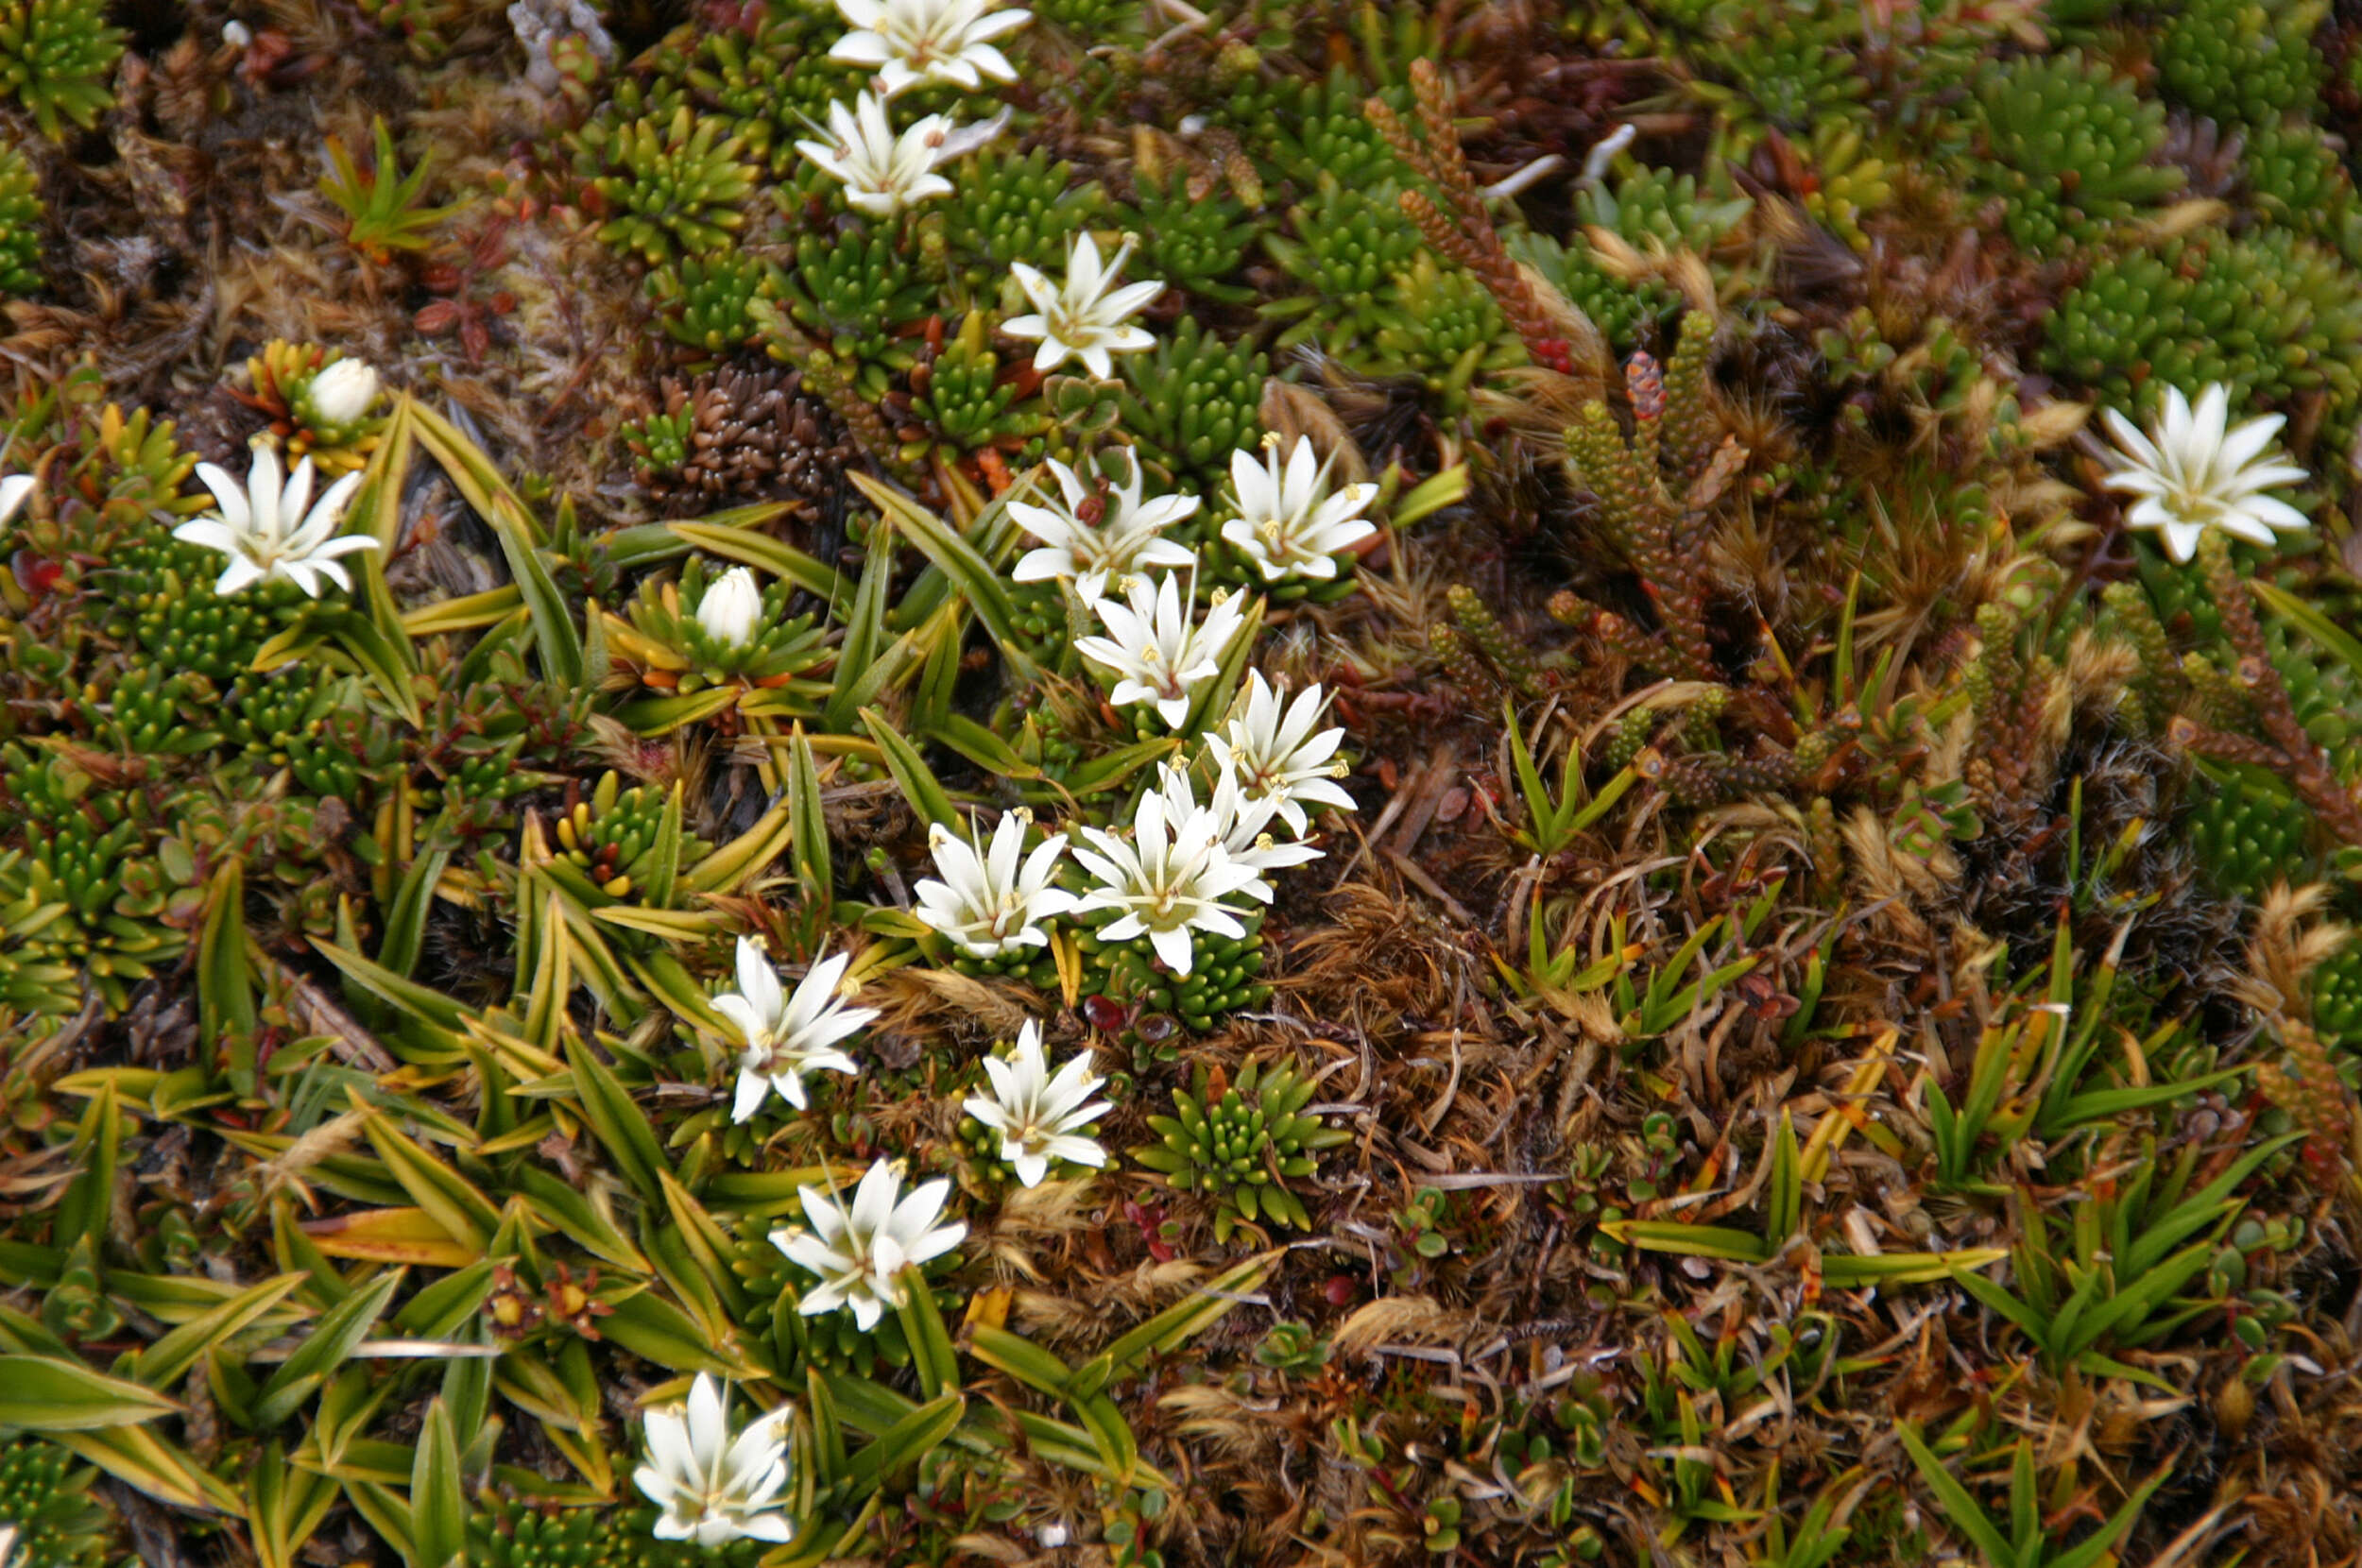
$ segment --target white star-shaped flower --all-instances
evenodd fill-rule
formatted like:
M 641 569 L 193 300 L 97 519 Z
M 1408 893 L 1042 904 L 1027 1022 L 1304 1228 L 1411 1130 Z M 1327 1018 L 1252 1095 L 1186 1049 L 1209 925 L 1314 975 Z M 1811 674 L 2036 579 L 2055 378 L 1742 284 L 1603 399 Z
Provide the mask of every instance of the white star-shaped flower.
M 2219 383 L 2202 390 L 2195 410 L 2180 389 L 2167 387 L 2161 416 L 2147 436 L 2117 410 L 2104 414 L 2111 434 L 2125 454 L 2104 483 L 2109 488 L 2140 497 L 2126 516 L 2130 527 L 2160 529 L 2168 554 L 2178 562 L 2189 562 L 2207 528 L 2218 528 L 2243 540 L 2269 546 L 2276 531 L 2302 532 L 2310 523 L 2294 506 L 2261 491 L 2304 481 L 2307 471 L 2284 461 L 2260 461 L 2285 419 L 2278 414 L 2257 417 L 2227 430 L 2229 391 Z
M 1203 622 L 1193 622 L 1194 582 L 1185 599 L 1176 574 L 1169 572 L 1154 587 L 1141 575 L 1127 579 L 1128 605 L 1102 597 L 1092 607 L 1109 635 L 1076 639 L 1072 646 L 1083 657 L 1118 674 L 1110 699 L 1118 706 L 1151 702 L 1168 727 L 1179 727 L 1188 718 L 1190 690 L 1218 672 L 1222 656 L 1245 622 L 1242 595 L 1218 595 Z
M 1001 329 L 1011 337 L 1041 340 L 1033 364 L 1036 371 L 1049 372 L 1071 358 L 1079 358 L 1094 376 L 1104 380 L 1113 377 L 1111 353 L 1138 351 L 1155 347 L 1154 335 L 1127 321 L 1163 293 L 1160 280 L 1112 286 L 1133 250 L 1134 241 L 1127 236 L 1113 262 L 1103 267 L 1097 246 L 1088 232 L 1078 232 L 1073 239 L 1063 288 L 1053 288 L 1041 271 L 1024 263 L 1012 263 L 1012 273 L 1038 313 L 1012 317 Z
M 733 1121 L 747 1121 L 773 1089 L 798 1110 L 808 1103 L 800 1075 L 823 1068 L 847 1074 L 858 1071 L 857 1064 L 834 1047 L 878 1014 L 876 1010 L 849 1006 L 838 989 L 850 956 L 842 953 L 813 964 L 789 998 L 760 943 L 742 935 L 735 950 L 739 991 L 715 997 L 713 1006 L 736 1026 L 744 1039 L 733 1107 Z
M 933 171 L 944 153 L 951 124 L 941 114 L 924 115 L 897 137 L 888 120 L 884 99 L 864 91 L 849 110 L 842 101 L 830 105 L 830 141 L 799 140 L 796 148 L 824 172 L 844 183 L 848 206 L 882 219 L 932 197 L 952 194 L 952 182 Z
M 1175 974 L 1188 975 L 1192 963 L 1190 930 L 1201 929 L 1235 939 L 1246 935 L 1242 922 L 1222 900 L 1236 894 L 1268 904 L 1274 895 L 1256 870 L 1236 861 L 1225 848 L 1213 817 L 1200 807 L 1176 816 L 1162 791 L 1145 791 L 1136 812 L 1131 842 L 1092 827 L 1079 830 L 1088 848 L 1076 847 L 1075 858 L 1099 883 L 1084 895 L 1081 909 L 1120 911 L 1120 917 L 1098 931 L 1103 940 L 1121 943 L 1146 933 L 1158 958 Z
M 982 848 L 938 824 L 930 827 L 930 846 L 941 879 L 921 880 L 915 889 L 917 917 L 977 957 L 993 958 L 1017 947 L 1047 946 L 1048 936 L 1038 926 L 1042 920 L 1073 911 L 1077 896 L 1050 884 L 1068 842 L 1064 833 L 1051 835 L 1020 861 L 1024 838 L 1033 819 L 1030 810 L 1017 810 L 1002 814 L 986 847 Z
M 1243 449 L 1231 454 L 1232 487 L 1239 515 L 1223 525 L 1222 537 L 1254 561 L 1267 583 L 1292 576 L 1326 580 L 1335 577 L 1337 556 L 1377 531 L 1375 525 L 1359 515 L 1379 493 L 1377 484 L 1350 484 L 1331 494 L 1326 494 L 1326 469 L 1316 459 L 1309 437 L 1299 436 L 1283 470 L 1276 437 L 1266 437 L 1267 461 Z
M 1243 699 L 1235 708 L 1224 732 L 1207 735 L 1207 745 L 1218 765 L 1237 774 L 1241 793 L 1249 799 L 1275 799 L 1280 818 L 1299 836 L 1309 830 L 1308 804 L 1355 810 L 1354 800 L 1337 782 L 1336 754 L 1346 733 L 1336 726 L 1313 733 L 1322 717 L 1323 690 L 1316 682 L 1283 708 L 1279 692 L 1265 681 L 1259 671 L 1250 671 Z
M 1000 1158 L 1011 1164 L 1024 1186 L 1036 1186 L 1044 1179 L 1053 1160 L 1102 1168 L 1107 1158 L 1099 1144 L 1082 1131 L 1110 1108 L 1109 1102 L 1087 1100 L 1105 1081 L 1089 1073 L 1091 1064 L 1087 1052 L 1070 1059 L 1053 1077 L 1049 1071 L 1037 1025 L 1030 1019 L 1020 1029 L 1014 1054 L 1006 1061 L 986 1056 L 983 1065 L 993 1087 L 991 1097 L 971 1097 L 963 1103 L 967 1113 L 1001 1135 Z
M 992 41 L 1025 26 L 1032 14 L 1021 8 L 992 9 L 997 0 L 837 0 L 837 9 L 853 29 L 836 41 L 829 58 L 877 69 L 879 85 L 888 97 L 927 80 L 946 81 L 973 92 L 988 77 L 1004 83 L 1016 80 L 1015 68 Z
M 1241 793 L 1235 772 L 1223 768 L 1204 810 L 1215 835 L 1232 860 L 1263 876 L 1321 858 L 1325 852 L 1292 834 L 1284 843 L 1270 827 L 1280 808 L 1278 802 L 1268 796 L 1250 798 Z M 1198 810 L 1188 770 L 1167 762 L 1160 771 L 1160 788 L 1167 798 L 1169 819 L 1179 823 Z
M 769 1239 L 792 1261 L 819 1278 L 819 1285 L 802 1296 L 798 1312 L 811 1317 L 848 1305 L 861 1331 L 872 1329 L 886 1310 L 903 1304 L 903 1270 L 955 1248 L 967 1233 L 964 1222 L 937 1225 L 950 1184 L 943 1179 L 925 1184 L 904 1197 L 894 1166 L 881 1159 L 864 1176 L 848 1207 L 839 1194 L 805 1185 L 798 1192 L 811 1229 L 774 1231 Z
M 1161 537 L 1163 531 L 1193 515 L 1201 504 L 1196 497 L 1174 495 L 1142 501 L 1143 480 L 1137 459 L 1131 463 L 1128 482 L 1120 483 L 1102 469 L 1099 486 L 1087 485 L 1074 469 L 1053 458 L 1047 463 L 1059 484 L 1062 499 L 1049 506 L 1012 501 L 1008 511 L 1025 531 L 1043 543 L 1018 559 L 1012 575 L 1017 582 L 1033 582 L 1072 578 L 1077 594 L 1087 604 L 1101 597 L 1107 580 L 1148 567 L 1190 567 L 1197 559 L 1190 548 Z
M 257 582 L 285 577 L 311 597 L 319 597 L 322 578 L 349 590 L 351 583 L 335 556 L 379 547 L 373 537 L 337 537 L 345 507 L 363 478 L 357 471 L 340 478 L 312 505 L 313 461 L 304 457 L 284 484 L 280 458 L 274 446 L 266 442 L 256 444 L 248 481 L 244 486 L 215 464 L 198 464 L 196 473 L 216 499 L 217 511 L 177 526 L 173 537 L 226 554 L 231 560 L 214 586 L 216 594 L 231 595 Z
M 658 1539 L 690 1541 L 709 1550 L 743 1537 L 785 1543 L 793 1534 L 780 1495 L 790 1476 L 785 1430 L 792 1411 L 785 1406 L 760 1416 L 733 1437 L 722 1389 L 709 1374 L 699 1373 L 686 1406 L 646 1410 L 643 1420 L 647 1462 L 634 1473 L 634 1482 L 662 1511 L 652 1531 Z

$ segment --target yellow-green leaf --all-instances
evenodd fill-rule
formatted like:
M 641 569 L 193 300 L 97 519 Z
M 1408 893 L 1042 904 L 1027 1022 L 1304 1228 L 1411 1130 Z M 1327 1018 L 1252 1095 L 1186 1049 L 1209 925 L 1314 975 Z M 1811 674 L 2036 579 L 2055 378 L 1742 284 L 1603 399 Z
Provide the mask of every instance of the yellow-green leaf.
M 149 1388 L 97 1372 L 80 1362 L 32 1355 L 0 1355 L 0 1425 L 48 1433 L 79 1432 L 138 1424 L 180 1410 L 182 1406 Z

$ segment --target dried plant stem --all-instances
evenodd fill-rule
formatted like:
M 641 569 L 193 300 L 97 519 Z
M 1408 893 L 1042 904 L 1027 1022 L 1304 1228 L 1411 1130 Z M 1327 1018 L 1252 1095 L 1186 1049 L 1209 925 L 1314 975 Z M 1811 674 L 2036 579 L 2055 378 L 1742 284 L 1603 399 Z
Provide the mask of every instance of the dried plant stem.
M 1571 351 L 1502 245 L 1464 156 L 1453 121 L 1449 90 L 1434 62 L 1420 59 L 1411 68 L 1412 84 L 1425 139 L 1413 136 L 1392 108 L 1374 96 L 1365 103 L 1365 112 L 1404 162 L 1441 193 L 1448 213 L 1422 191 L 1406 190 L 1399 203 L 1436 252 L 1457 262 L 1484 284 L 1514 326 L 1534 362 L 1563 373 L 1572 373 Z

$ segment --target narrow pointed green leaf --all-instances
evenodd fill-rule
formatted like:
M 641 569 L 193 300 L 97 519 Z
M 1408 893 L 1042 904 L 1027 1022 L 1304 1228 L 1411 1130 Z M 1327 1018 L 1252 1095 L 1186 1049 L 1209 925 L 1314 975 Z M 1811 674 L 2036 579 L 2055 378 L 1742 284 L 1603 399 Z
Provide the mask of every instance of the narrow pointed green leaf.
M 1064 789 L 1077 799 L 1120 787 L 1141 770 L 1178 753 L 1183 743 L 1174 737 L 1159 737 L 1119 747 L 1073 770 L 1064 781 Z
M 880 1434 L 876 1440 L 852 1457 L 847 1466 L 847 1477 L 855 1496 L 864 1495 L 879 1487 L 885 1479 L 911 1465 L 949 1439 L 966 1410 L 965 1397 L 957 1392 L 949 1392 L 917 1407 Z
M 51 1237 L 53 1245 L 70 1247 L 86 1239 L 94 1250 L 106 1242 L 113 1207 L 122 1133 L 121 1105 L 113 1082 L 108 1082 L 86 1107 L 73 1143 L 72 1159 L 79 1170 L 60 1202 Z
M 898 1310 L 924 1395 L 931 1399 L 960 1387 L 956 1356 L 947 1329 L 931 1289 L 917 1270 L 905 1270 L 902 1302 Z
M 422 949 L 427 921 L 432 910 L 435 891 L 449 864 L 450 852 L 445 848 L 421 853 L 412 863 L 397 886 L 395 898 L 385 913 L 384 934 L 376 963 L 390 975 L 407 979 Z
M 710 520 L 675 522 L 665 526 L 676 538 L 714 555 L 767 572 L 797 586 L 830 603 L 840 619 L 848 611 L 850 586 L 843 573 L 770 537 Z
M 1117 1406 L 1103 1393 L 1073 1400 L 1070 1405 L 1105 1466 L 1105 1474 L 1118 1487 L 1129 1485 L 1134 1474 L 1138 1456 L 1138 1440 Z
M 916 502 L 867 475 L 855 472 L 848 475 L 855 486 L 944 573 L 990 636 L 1004 652 L 1016 647 L 1014 604 L 1007 586 L 974 545 Z
M 245 927 L 243 861 L 234 855 L 226 858 L 212 880 L 198 938 L 197 982 L 201 1027 L 207 1039 L 227 1044 L 231 1084 L 241 1095 L 251 1096 L 258 1087 L 253 1040 L 258 1025 Z
M 324 615 L 320 624 L 404 722 L 415 728 L 423 725 L 423 717 L 410 678 L 413 672 L 410 645 L 406 636 L 389 637 L 377 623 L 354 610 Z
M 545 676 L 564 690 L 581 686 L 585 670 L 583 638 L 570 604 L 558 589 L 541 555 L 539 531 L 523 501 L 479 449 L 448 421 L 414 400 L 405 399 L 422 443 L 498 537 L 513 581 L 531 614 Z
M 33 1355 L 0 1355 L 0 1425 L 38 1432 L 79 1432 L 138 1424 L 180 1410 L 182 1406 L 147 1387 L 99 1373 L 78 1361 Z
M 412 1548 L 409 1559 L 413 1568 L 450 1568 L 466 1560 L 469 1510 L 460 1468 L 459 1447 L 449 1407 L 439 1396 L 429 1406 L 418 1443 L 410 1488 Z
M 1954 1477 L 1910 1425 L 1902 1423 L 1894 1428 L 1926 1483 L 1935 1494 L 1948 1521 L 1973 1542 L 1991 1565 L 2011 1564 L 2016 1562 L 2016 1551 L 1962 1485 Z
M 586 1117 L 622 1173 L 645 1201 L 660 1206 L 664 1201 L 664 1178 L 672 1173 L 660 1143 L 642 1110 L 587 1042 L 576 1036 L 568 1041 L 566 1056 L 573 1071 L 578 1099 Z
M 823 928 L 830 921 L 834 890 L 833 863 L 815 758 L 800 723 L 793 728 L 787 790 L 793 826 L 792 853 L 807 912 Z
M 960 714 L 950 714 L 921 730 L 927 737 L 949 747 L 997 776 L 1029 780 L 1041 777 L 1040 770 L 1023 759 L 1005 741 L 971 719 Z
M 206 1351 L 231 1340 L 277 1306 L 309 1276 L 294 1271 L 260 1283 L 215 1308 L 178 1327 L 128 1359 L 127 1373 L 150 1388 L 162 1390 L 177 1384 Z
M 1110 1343 L 1102 1353 L 1117 1370 L 1129 1374 L 1149 1353 L 1169 1354 L 1227 1314 L 1242 1297 L 1258 1289 L 1279 1254 L 1264 1253 L 1230 1269 L 1200 1287 L 1193 1295 L 1141 1322 Z
M 378 1321 L 406 1270 L 398 1268 L 388 1270 L 320 1316 L 305 1341 L 280 1365 L 259 1392 L 254 1408 L 255 1424 L 266 1430 L 285 1420 L 333 1373 L 342 1366 Z
M 989 1366 L 1045 1394 L 1064 1398 L 1069 1390 L 1070 1370 L 1056 1355 L 1012 1332 L 979 1323 L 967 1330 L 970 1354 Z
M 925 821 L 957 828 L 962 821 L 949 794 L 915 747 L 883 716 L 873 709 L 863 709 L 859 717 L 881 748 L 888 769 L 915 811 Z

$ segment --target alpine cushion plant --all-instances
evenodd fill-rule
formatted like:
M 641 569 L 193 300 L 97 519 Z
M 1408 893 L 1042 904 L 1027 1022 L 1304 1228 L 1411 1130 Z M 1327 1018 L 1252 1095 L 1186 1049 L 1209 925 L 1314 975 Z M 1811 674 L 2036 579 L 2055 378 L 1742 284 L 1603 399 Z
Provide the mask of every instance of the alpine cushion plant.
M 2268 456 L 2274 436 L 2286 421 L 2278 414 L 2260 416 L 2229 427 L 2229 390 L 2218 383 L 2205 387 L 2194 407 L 2178 387 L 2165 387 L 2161 414 L 2146 435 L 2115 409 L 2107 410 L 2104 418 L 2121 452 L 2105 482 L 2108 488 L 2138 497 L 2126 516 L 2129 527 L 2157 530 L 2174 561 L 2189 563 L 2205 531 L 2217 528 L 2246 542 L 2270 546 L 2278 532 L 2304 532 L 2310 525 L 2301 511 L 2265 491 L 2304 481 L 2305 469 Z
M 736 948 L 737 991 L 714 997 L 713 1007 L 737 1027 L 743 1043 L 732 1113 L 733 1121 L 745 1122 L 754 1116 L 773 1090 L 798 1111 L 808 1106 L 802 1075 L 815 1070 L 856 1073 L 859 1065 L 835 1047 L 877 1015 L 875 1010 L 851 1006 L 838 989 L 851 956 L 844 952 L 813 963 L 790 997 L 758 941 L 741 936 Z
M 242 485 L 214 464 L 198 464 L 197 474 L 216 500 L 214 512 L 177 526 L 173 537 L 219 552 L 229 558 L 214 590 L 226 597 L 256 584 L 282 579 L 292 582 L 309 597 L 318 598 L 324 582 L 350 590 L 351 583 L 337 556 L 379 547 L 375 537 L 337 535 L 345 508 L 362 482 L 359 473 L 348 473 L 313 503 L 314 462 L 306 456 L 290 476 L 283 478 L 278 450 L 266 441 L 256 444 L 247 482 Z
M 2352 10 L 2312 0 L 1908 6 L 1742 0 L 1603 6 L 957 0 L 379 0 L 241 7 L 0 0 L 0 263 L 11 371 L 0 421 L 0 1556 L 33 1568 L 219 1558 L 532 1568 L 1415 1560 L 1570 1568 L 1640 1552 L 1814 1568 L 1977 1559 L 2012 1508 L 2007 1559 L 2154 1560 L 2362 1539 L 2362 1405 L 2343 1382 L 2362 1145 L 2362 660 L 2353 461 L 2362 409 L 2362 230 Z
M 804 1185 L 798 1195 L 809 1228 L 774 1230 L 769 1239 L 792 1262 L 815 1276 L 818 1283 L 800 1295 L 797 1311 L 811 1317 L 848 1308 L 859 1330 L 872 1330 L 888 1309 L 902 1306 L 906 1294 L 904 1271 L 955 1249 L 967 1233 L 964 1222 L 938 1224 L 950 1185 L 947 1180 L 923 1184 L 905 1196 L 894 1164 L 880 1159 L 863 1176 L 848 1205 L 838 1192 Z

